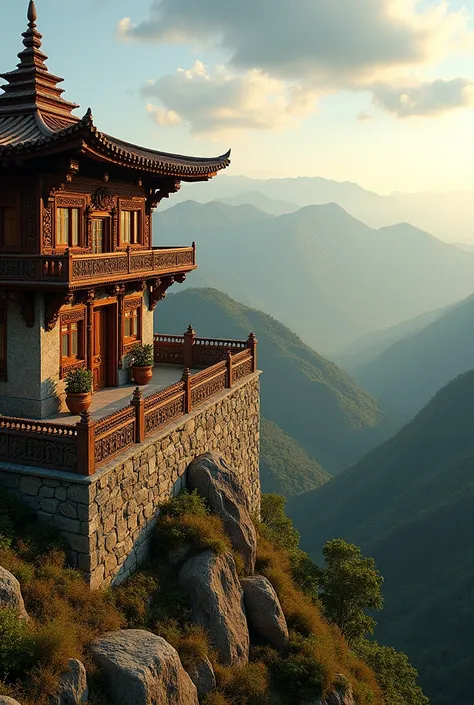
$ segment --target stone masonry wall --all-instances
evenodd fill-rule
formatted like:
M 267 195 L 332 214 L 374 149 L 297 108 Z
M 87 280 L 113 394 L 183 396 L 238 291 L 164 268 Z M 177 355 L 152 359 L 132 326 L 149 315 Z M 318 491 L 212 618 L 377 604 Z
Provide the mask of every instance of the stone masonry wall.
M 81 477 L 71 474 L 0 463 L 0 485 L 14 493 L 33 509 L 42 520 L 53 523 L 68 541 L 72 563 L 85 572 L 92 588 L 122 582 L 147 554 L 151 534 L 159 511 L 159 504 L 184 486 L 187 467 L 194 458 L 208 451 L 216 451 L 234 468 L 247 492 L 251 510 L 258 514 L 260 505 L 259 455 L 260 451 L 260 387 L 257 373 L 229 390 L 225 391 L 140 444 L 121 455 L 90 478 Z

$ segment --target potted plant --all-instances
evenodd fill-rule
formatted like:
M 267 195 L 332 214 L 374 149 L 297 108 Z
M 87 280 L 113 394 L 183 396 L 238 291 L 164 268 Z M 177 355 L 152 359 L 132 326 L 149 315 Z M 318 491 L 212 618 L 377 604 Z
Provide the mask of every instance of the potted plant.
M 130 359 L 133 379 L 137 385 L 141 386 L 147 384 L 152 379 L 154 363 L 154 348 L 153 344 L 148 344 L 144 345 L 138 344 L 130 351 Z
M 92 400 L 92 388 L 93 376 L 91 371 L 86 369 L 76 369 L 67 373 L 65 380 L 66 398 L 66 404 L 71 414 L 78 415 L 87 410 L 91 404 Z

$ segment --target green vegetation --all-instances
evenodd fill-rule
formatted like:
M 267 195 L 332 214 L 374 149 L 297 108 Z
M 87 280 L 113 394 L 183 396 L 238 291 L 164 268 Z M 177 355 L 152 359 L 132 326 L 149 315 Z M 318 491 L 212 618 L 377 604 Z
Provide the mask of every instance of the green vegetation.
M 288 498 L 316 488 L 328 481 L 330 476 L 317 461 L 312 458 L 296 441 L 278 427 L 275 423 L 261 418 L 261 453 L 260 472 L 262 491 L 266 493 L 278 493 Z
M 323 551 L 325 566 L 321 572 L 320 585 L 321 592 L 320 597 L 326 617 L 338 626 L 343 636 L 351 643 L 367 634 L 372 634 L 376 624 L 374 619 L 365 613 L 367 609 L 380 610 L 383 605 L 381 590 L 383 579 L 375 567 L 375 563 L 373 558 L 363 556 L 359 547 L 347 543 L 340 539 L 333 539 L 325 544 Z
M 156 321 L 159 332 L 180 334 L 192 323 L 198 335 L 243 339 L 253 330 L 258 338 L 259 365 L 265 372 L 261 375 L 263 416 L 276 424 L 330 473 L 338 472 L 346 465 L 357 460 L 367 451 L 389 436 L 393 427 L 375 400 L 365 392 L 343 371 L 303 343 L 294 333 L 270 316 L 238 303 L 216 289 L 190 289 L 168 296 L 161 304 Z M 322 477 L 320 467 L 310 466 L 306 455 L 299 454 L 292 460 L 294 448 L 272 428 L 263 423 L 263 478 L 271 475 L 273 483 L 269 488 L 288 490 L 293 494 L 304 490 L 308 481 L 321 483 Z M 281 459 L 275 464 L 275 451 L 271 449 L 276 436 L 287 465 L 286 472 Z M 290 482 L 292 475 L 299 479 Z
M 67 373 L 65 380 L 65 389 L 67 394 L 85 394 L 91 392 L 93 379 L 92 371 L 84 369 L 76 369 Z
M 147 345 L 136 344 L 132 349 L 129 354 L 130 365 L 138 367 L 145 367 L 149 366 L 154 365 L 154 348 L 153 344 L 145 344 Z
M 289 503 L 289 512 L 301 534 L 303 547 L 318 561 L 320 546 L 335 535 L 361 546 L 363 552 L 373 556 L 384 578 L 384 606 L 376 633 L 377 639 L 405 652 L 421 674 L 421 683 L 434 705 L 445 705 L 464 700 L 472 685 L 472 634 L 474 630 L 474 608 L 472 598 L 474 554 L 474 524 L 472 520 L 474 501 L 474 479 L 472 470 L 474 458 L 474 371 L 459 377 L 442 389 L 417 417 L 392 439 L 371 452 L 357 464 L 318 490 L 293 499 Z

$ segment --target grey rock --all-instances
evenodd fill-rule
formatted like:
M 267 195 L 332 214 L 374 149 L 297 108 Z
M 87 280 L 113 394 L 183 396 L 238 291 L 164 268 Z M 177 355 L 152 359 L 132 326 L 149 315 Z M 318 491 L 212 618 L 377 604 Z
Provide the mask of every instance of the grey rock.
M 250 631 L 263 638 L 280 651 L 284 651 L 288 644 L 289 637 L 287 623 L 276 592 L 268 579 L 262 576 L 252 576 L 241 580 L 241 584 L 244 594 L 244 600 L 248 623 Z
M 17 579 L 8 571 L 0 566 L 0 608 L 8 608 L 16 611 L 21 619 L 28 619 L 28 615 L 25 608 L 20 585 Z
M 50 705 L 85 705 L 88 701 L 88 691 L 86 670 L 82 662 L 76 659 L 70 659 L 68 663 L 68 669 L 61 675 L 57 693 L 49 699 Z
M 175 649 L 162 638 L 143 630 L 123 630 L 108 633 L 94 641 L 91 646 L 92 653 L 107 679 L 114 705 L 194 705 L 198 705 L 197 690 L 191 679 L 182 666 L 179 656 Z
M 4 696 L 0 695 L 0 705 L 20 705 L 20 703 L 16 700 L 8 696 Z
M 179 584 L 189 597 L 194 621 L 204 627 L 210 634 L 223 662 L 230 665 L 247 664 L 249 653 L 249 635 L 243 599 L 243 594 L 232 555 L 226 554 L 218 556 L 211 551 L 207 551 L 187 560 L 179 573 Z
M 203 697 L 209 692 L 213 690 L 216 686 L 216 680 L 212 665 L 208 658 L 204 657 L 187 670 L 190 676 L 197 689 L 199 698 Z
M 229 467 L 224 460 L 214 453 L 207 453 L 195 459 L 188 468 L 187 475 L 187 481 L 190 489 L 195 490 L 208 501 L 213 512 L 221 517 L 234 549 L 243 555 L 245 566 L 246 574 L 252 574 L 255 566 L 257 545 L 256 531 L 250 516 L 247 495 L 244 489 L 238 481 L 236 472 Z
M 342 675 L 338 675 L 338 680 L 344 683 L 344 686 L 337 686 L 323 698 L 317 698 L 307 702 L 303 705 L 355 705 L 352 689 L 347 679 Z
M 175 566 L 182 562 L 187 555 L 191 549 L 191 545 L 185 542 L 184 544 L 175 549 L 171 549 L 168 553 L 168 561 L 170 565 Z

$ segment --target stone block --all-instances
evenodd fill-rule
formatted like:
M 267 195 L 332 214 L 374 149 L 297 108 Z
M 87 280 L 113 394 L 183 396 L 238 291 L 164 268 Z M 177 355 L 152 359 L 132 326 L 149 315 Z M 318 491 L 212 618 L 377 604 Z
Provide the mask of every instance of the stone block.
M 54 488 L 49 488 L 44 485 L 40 487 L 39 493 L 39 497 L 42 498 L 54 498 L 55 492 Z
M 89 541 L 87 537 L 78 535 L 73 533 L 63 532 L 64 536 L 68 542 L 72 550 L 76 551 L 80 553 L 89 554 Z
M 26 495 L 37 496 L 42 485 L 42 481 L 41 478 L 26 476 L 20 477 L 20 482 L 19 484 L 21 492 Z
M 71 485 L 68 489 L 67 493 L 67 497 L 70 501 L 82 504 L 89 505 L 89 487 L 86 485 Z
M 78 513 L 76 504 L 72 502 L 64 502 L 59 505 L 59 511 L 63 516 L 74 519 L 78 518 Z M 85 508 L 85 505 L 78 505 Z
M 55 498 L 59 500 L 60 501 L 65 501 L 67 497 L 67 488 L 63 487 L 57 487 L 55 490 L 54 494 Z
M 61 531 L 70 533 L 79 534 L 80 530 L 80 522 L 77 520 L 70 519 L 61 515 L 55 515 L 52 520 L 56 527 Z
M 57 510 L 58 506 L 58 501 L 55 499 L 42 499 L 40 503 L 41 510 L 49 514 L 55 514 Z

